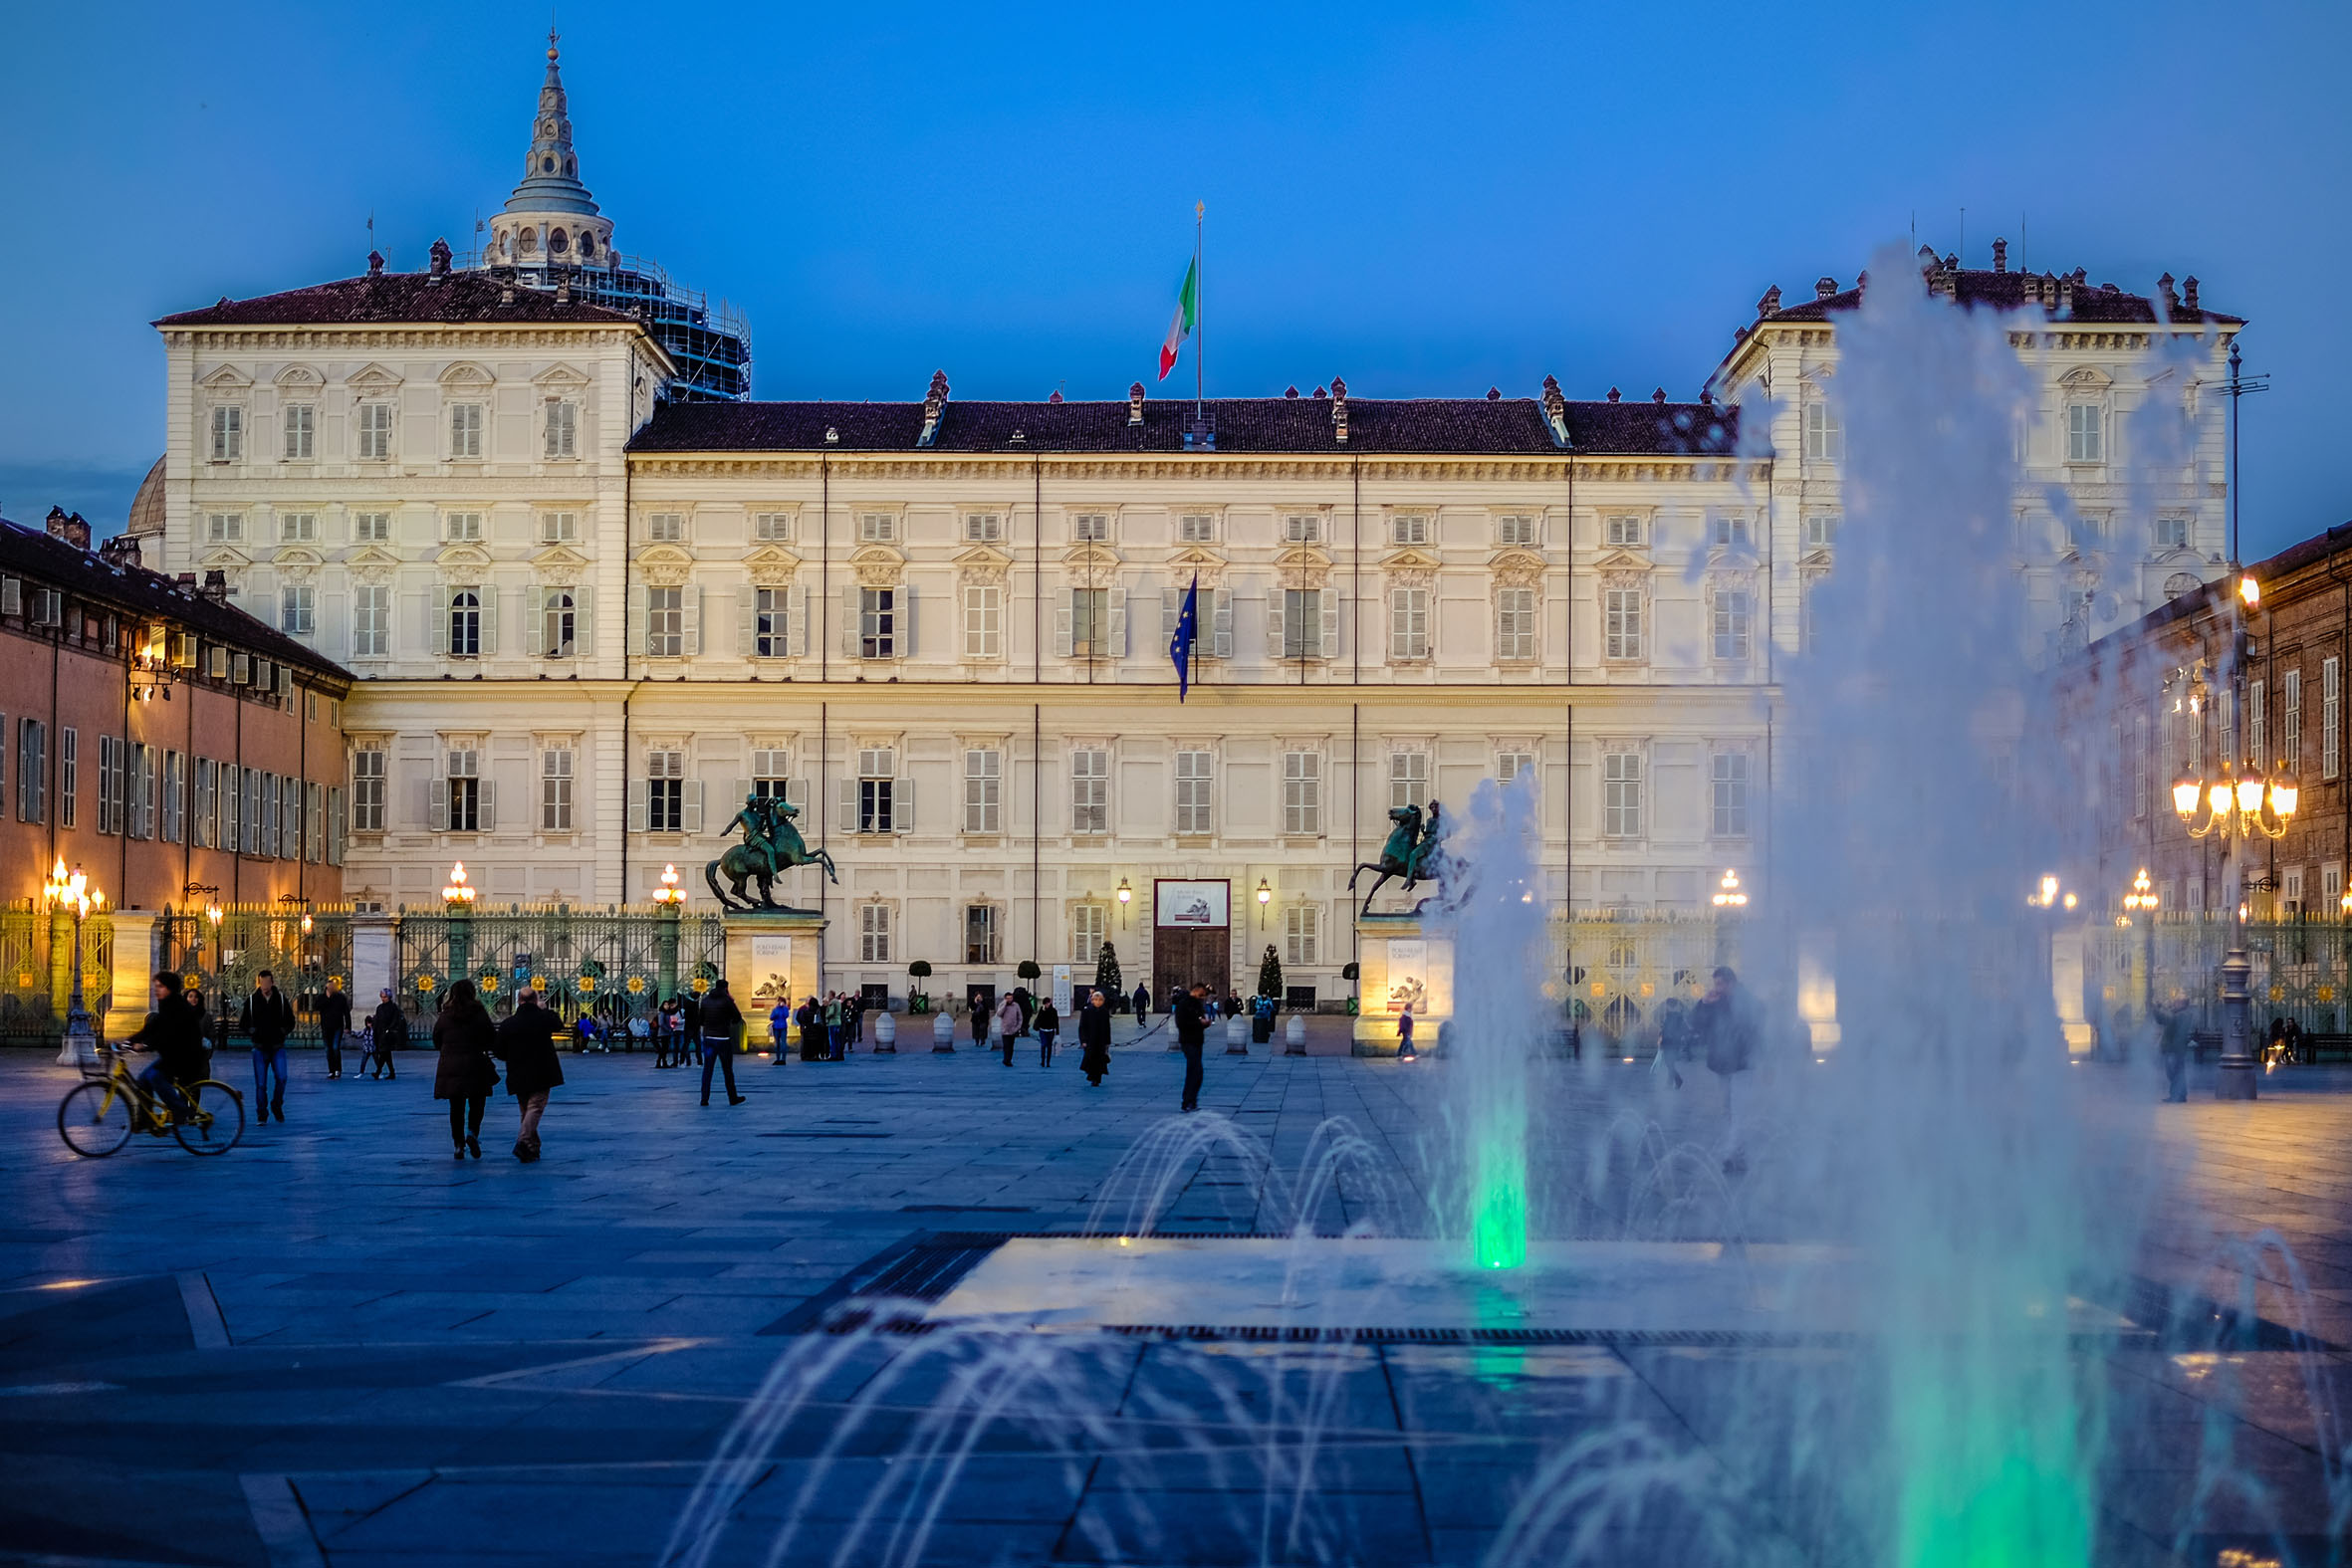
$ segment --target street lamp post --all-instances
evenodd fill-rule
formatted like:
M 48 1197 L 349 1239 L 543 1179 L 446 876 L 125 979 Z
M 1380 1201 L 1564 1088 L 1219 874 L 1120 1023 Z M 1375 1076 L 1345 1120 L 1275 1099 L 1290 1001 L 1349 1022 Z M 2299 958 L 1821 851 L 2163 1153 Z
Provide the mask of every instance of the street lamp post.
M 104 897 L 78 868 L 69 873 L 60 858 L 43 892 L 53 911 L 70 912 L 73 916 L 70 1000 L 59 1062 L 80 1065 L 95 1057 L 95 1031 L 84 1002 L 83 925 L 92 908 L 103 907 Z
M 659 879 L 660 884 L 652 894 L 653 901 L 659 906 L 663 919 L 657 940 L 658 986 L 663 996 L 674 997 L 678 989 L 678 963 L 680 916 L 686 897 L 674 864 L 667 864 Z
M 2219 832 L 2226 848 L 2224 886 L 2230 896 L 2231 940 L 2220 969 L 2224 1021 L 2222 1054 L 2215 1089 L 2220 1099 L 2253 1099 L 2256 1094 L 2255 1062 L 2250 1047 L 2248 985 L 2251 967 L 2243 929 L 2249 913 L 2243 901 L 2241 855 L 2256 836 L 2273 840 L 2282 837 L 2297 806 L 2298 788 L 2282 769 L 2265 779 L 2255 759 L 2234 764 L 2235 779 L 2229 778 L 2232 762 L 2224 758 L 2225 777 L 2215 781 L 2178 779 L 2173 787 L 2175 808 L 2191 838 L 2200 839 Z M 2250 575 L 2240 579 L 2233 613 L 2232 650 L 2227 677 L 2234 693 L 2247 663 L 2247 636 L 2242 615 L 2259 604 L 2259 587 Z M 2203 675 L 2196 675 L 2189 699 L 2193 713 L 2203 710 Z
M 1259 920 L 1261 932 L 1265 929 L 1267 909 L 1273 896 L 1273 891 L 1267 879 L 1263 877 L 1256 890 L 1256 897 L 1260 910 Z
M 1735 869 L 1727 868 L 1711 901 L 1717 912 L 1715 927 L 1715 964 L 1720 967 L 1732 963 L 1732 937 L 1733 917 L 1746 906 L 1749 900 Z
M 470 967 L 470 918 L 477 891 L 468 881 L 462 860 L 453 863 L 448 884 L 441 890 L 445 911 L 450 918 L 447 933 L 447 944 L 450 983 L 465 977 Z
M 2153 930 L 2159 902 L 2147 869 L 2141 866 L 2121 903 L 2124 910 L 2123 924 L 2138 924 L 2141 933 L 2139 965 L 2138 1009 L 2142 1021 L 2151 1015 L 2155 994 L 2153 971 Z

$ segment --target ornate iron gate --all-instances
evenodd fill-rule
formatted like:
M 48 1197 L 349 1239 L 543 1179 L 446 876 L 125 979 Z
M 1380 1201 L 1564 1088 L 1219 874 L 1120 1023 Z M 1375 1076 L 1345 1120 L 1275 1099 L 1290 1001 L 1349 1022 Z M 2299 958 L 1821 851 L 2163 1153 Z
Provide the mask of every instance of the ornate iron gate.
M 0 911 L 0 1043 L 54 1043 L 60 1038 L 71 992 L 72 919 L 27 903 Z M 89 916 L 82 925 L 83 989 L 86 1008 L 104 1030 L 112 996 L 113 922 L 109 915 Z
M 428 1017 L 451 983 L 470 979 L 496 1017 L 508 1014 L 515 991 L 534 986 L 568 1023 L 588 1011 L 605 1026 L 626 1030 L 632 1021 L 647 1021 L 663 998 L 685 992 L 701 995 L 724 971 L 724 927 L 718 916 L 625 910 L 583 911 L 559 905 L 461 913 L 402 911 L 395 923 L 395 995 L 414 1019 Z

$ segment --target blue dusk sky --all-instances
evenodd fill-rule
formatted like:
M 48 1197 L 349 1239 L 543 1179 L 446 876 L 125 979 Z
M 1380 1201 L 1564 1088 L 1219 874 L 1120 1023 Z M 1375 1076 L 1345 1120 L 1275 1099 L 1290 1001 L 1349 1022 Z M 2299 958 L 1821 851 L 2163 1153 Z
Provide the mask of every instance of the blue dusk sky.
M 2207 306 L 2250 318 L 2245 357 L 2274 387 L 2244 404 L 2244 554 L 2249 560 L 2352 516 L 2336 393 L 2348 344 L 2343 280 L 2352 263 L 2351 6 L 629 6 L 564 0 L 563 60 L 583 172 L 619 242 L 749 316 L 759 396 L 911 399 L 943 367 L 961 396 L 1110 397 L 1147 378 L 1191 247 L 1193 202 L 1208 203 L 1207 371 L 1212 394 L 1302 392 L 1341 373 L 1359 395 L 1533 393 L 1547 371 L 1573 396 L 1695 394 L 1767 284 L 1800 298 L 1822 274 L 1849 281 L 1876 246 L 1912 235 L 1982 267 L 2002 235 L 2012 260 L 2149 293 L 2160 273 L 2200 277 Z M 0 162 L 0 509 L 30 522 L 59 500 L 114 528 L 163 440 L 158 315 L 360 272 L 370 216 L 393 267 L 418 268 L 436 235 L 462 250 L 520 177 L 549 23 L 548 7 L 93 4 L 0 7 L 8 156 Z

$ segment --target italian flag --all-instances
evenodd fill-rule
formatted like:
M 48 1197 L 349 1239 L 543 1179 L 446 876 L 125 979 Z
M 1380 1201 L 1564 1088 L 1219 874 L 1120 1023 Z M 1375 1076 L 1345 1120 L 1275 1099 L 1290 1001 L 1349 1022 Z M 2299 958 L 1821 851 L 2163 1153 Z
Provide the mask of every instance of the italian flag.
M 1197 281 L 1198 261 L 1196 257 L 1187 272 L 1174 313 L 1159 354 L 1159 379 L 1164 380 L 1176 363 L 1183 343 L 1193 331 L 1197 320 L 1198 285 Z

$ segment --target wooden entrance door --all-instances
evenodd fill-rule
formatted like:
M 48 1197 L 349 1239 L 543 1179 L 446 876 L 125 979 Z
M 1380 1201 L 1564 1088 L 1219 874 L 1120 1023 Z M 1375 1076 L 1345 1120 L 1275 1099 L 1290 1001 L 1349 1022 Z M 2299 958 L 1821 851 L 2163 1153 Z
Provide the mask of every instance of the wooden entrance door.
M 1164 1008 L 1167 999 L 1197 983 L 1207 985 L 1211 999 L 1222 998 L 1230 988 L 1230 926 L 1157 926 L 1154 937 L 1152 986 Z

